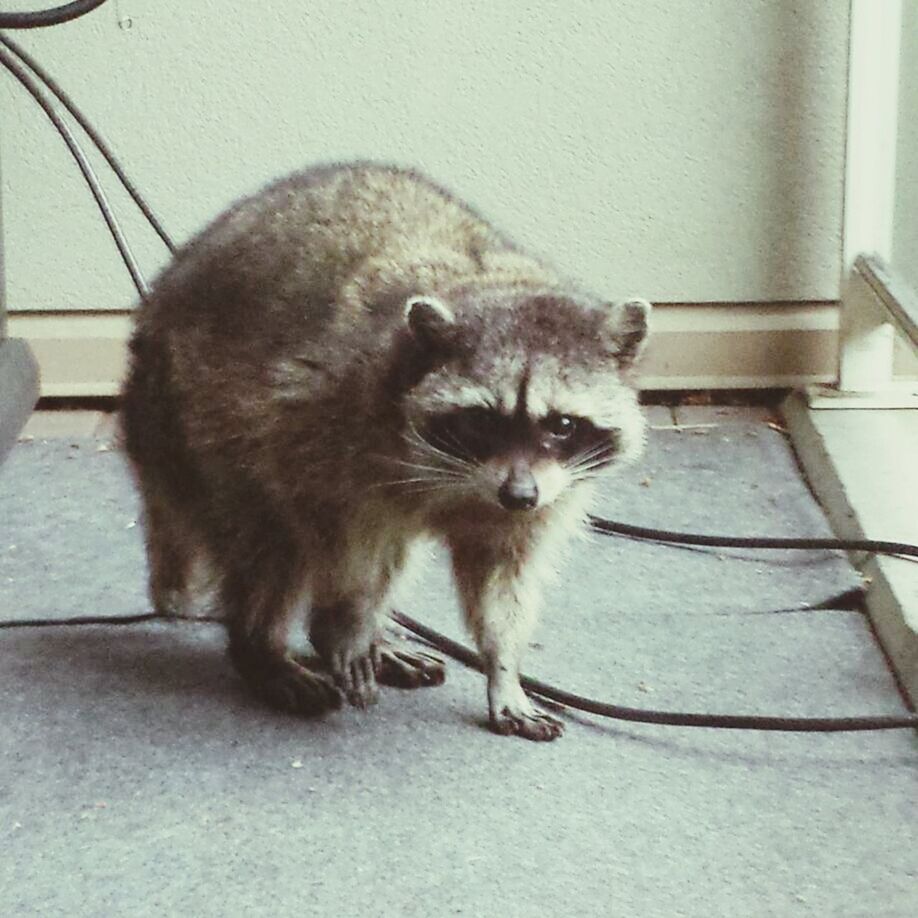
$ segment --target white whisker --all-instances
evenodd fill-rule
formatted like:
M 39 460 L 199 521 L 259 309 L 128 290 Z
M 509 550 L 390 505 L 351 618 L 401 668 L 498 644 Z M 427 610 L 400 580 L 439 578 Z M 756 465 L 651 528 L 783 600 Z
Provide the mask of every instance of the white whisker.
M 613 444 L 601 443 L 574 456 L 566 465 L 570 468 L 575 468 L 584 465 L 605 454 L 609 454 L 615 450 Z
M 374 483 L 369 486 L 370 488 L 389 487 L 399 487 L 407 485 L 430 483 L 442 484 L 444 487 L 457 485 L 465 480 L 464 476 L 460 476 L 452 473 L 442 473 L 440 474 L 432 474 L 388 480 Z
M 415 494 L 427 494 L 439 491 L 446 492 L 457 493 L 465 487 L 464 483 L 450 482 L 434 482 L 425 486 L 421 484 L 407 486 L 403 489 L 406 493 Z
M 421 463 L 417 463 L 392 457 L 388 457 L 380 456 L 380 458 L 409 470 L 426 471 L 441 475 L 449 475 L 459 477 L 457 472 L 449 468 L 442 466 L 426 465 Z
M 447 465 L 460 469 L 468 470 L 474 467 L 472 462 L 447 452 L 441 449 L 422 436 L 415 426 L 411 424 L 408 431 L 403 435 L 406 441 L 431 457 Z
M 569 472 L 573 478 L 578 479 L 589 477 L 594 473 L 606 468 L 611 464 L 612 454 L 611 452 L 604 453 L 600 452 L 589 458 L 567 467 Z

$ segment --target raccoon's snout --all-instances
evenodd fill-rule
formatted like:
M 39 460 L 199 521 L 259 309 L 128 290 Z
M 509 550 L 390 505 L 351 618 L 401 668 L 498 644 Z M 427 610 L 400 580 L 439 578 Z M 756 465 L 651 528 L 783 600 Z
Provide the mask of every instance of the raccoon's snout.
M 517 467 L 512 469 L 498 491 L 498 499 L 504 508 L 510 510 L 530 510 L 537 506 L 539 495 L 539 491 L 534 477 L 528 467 Z

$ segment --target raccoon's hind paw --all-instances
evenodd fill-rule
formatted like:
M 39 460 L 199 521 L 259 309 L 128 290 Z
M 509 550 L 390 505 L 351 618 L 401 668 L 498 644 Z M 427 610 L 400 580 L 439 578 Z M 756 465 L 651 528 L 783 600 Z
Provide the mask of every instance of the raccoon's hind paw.
M 153 598 L 153 610 L 156 615 L 166 618 L 185 618 L 192 617 L 189 613 L 190 600 L 185 590 L 173 589 L 154 589 L 150 591 Z
M 317 673 L 297 662 L 288 658 L 259 673 L 257 677 L 249 676 L 246 680 L 256 695 L 273 708 L 297 715 L 312 717 L 340 708 L 342 701 L 341 693 L 332 681 L 323 674 Z
M 501 735 L 514 735 L 534 741 L 551 741 L 561 736 L 564 729 L 563 722 L 533 707 L 528 710 L 511 710 L 509 706 L 505 706 L 497 713 L 492 712 L 489 725 L 492 731 Z
M 443 660 L 431 654 L 413 650 L 383 641 L 376 647 L 376 677 L 380 684 L 403 689 L 411 689 L 441 685 L 445 680 L 445 664 Z
M 170 591 L 156 593 L 153 604 L 154 612 L 160 617 L 204 620 L 221 618 L 219 609 L 210 597 L 193 594 L 183 590 L 170 590 Z

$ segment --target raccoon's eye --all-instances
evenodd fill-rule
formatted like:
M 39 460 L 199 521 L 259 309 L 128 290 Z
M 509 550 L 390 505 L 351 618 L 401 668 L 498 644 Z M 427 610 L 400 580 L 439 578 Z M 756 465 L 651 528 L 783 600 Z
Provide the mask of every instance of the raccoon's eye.
M 544 418 L 541 424 L 542 429 L 551 437 L 556 440 L 568 440 L 572 438 L 577 430 L 577 419 L 573 416 L 555 413 L 553 413 Z

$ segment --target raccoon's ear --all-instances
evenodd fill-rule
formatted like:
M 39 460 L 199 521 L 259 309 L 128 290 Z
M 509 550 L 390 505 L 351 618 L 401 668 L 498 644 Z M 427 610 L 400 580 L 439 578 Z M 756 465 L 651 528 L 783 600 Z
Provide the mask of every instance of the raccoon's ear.
M 641 299 L 631 299 L 613 304 L 609 307 L 603 330 L 605 342 L 611 354 L 615 356 L 621 366 L 627 367 L 634 363 L 641 354 L 648 334 L 651 305 L 648 301 Z
M 426 295 L 417 295 L 409 298 L 404 305 L 405 320 L 414 339 L 428 351 L 438 351 L 449 350 L 455 341 L 456 319 L 451 309 L 438 298 Z

